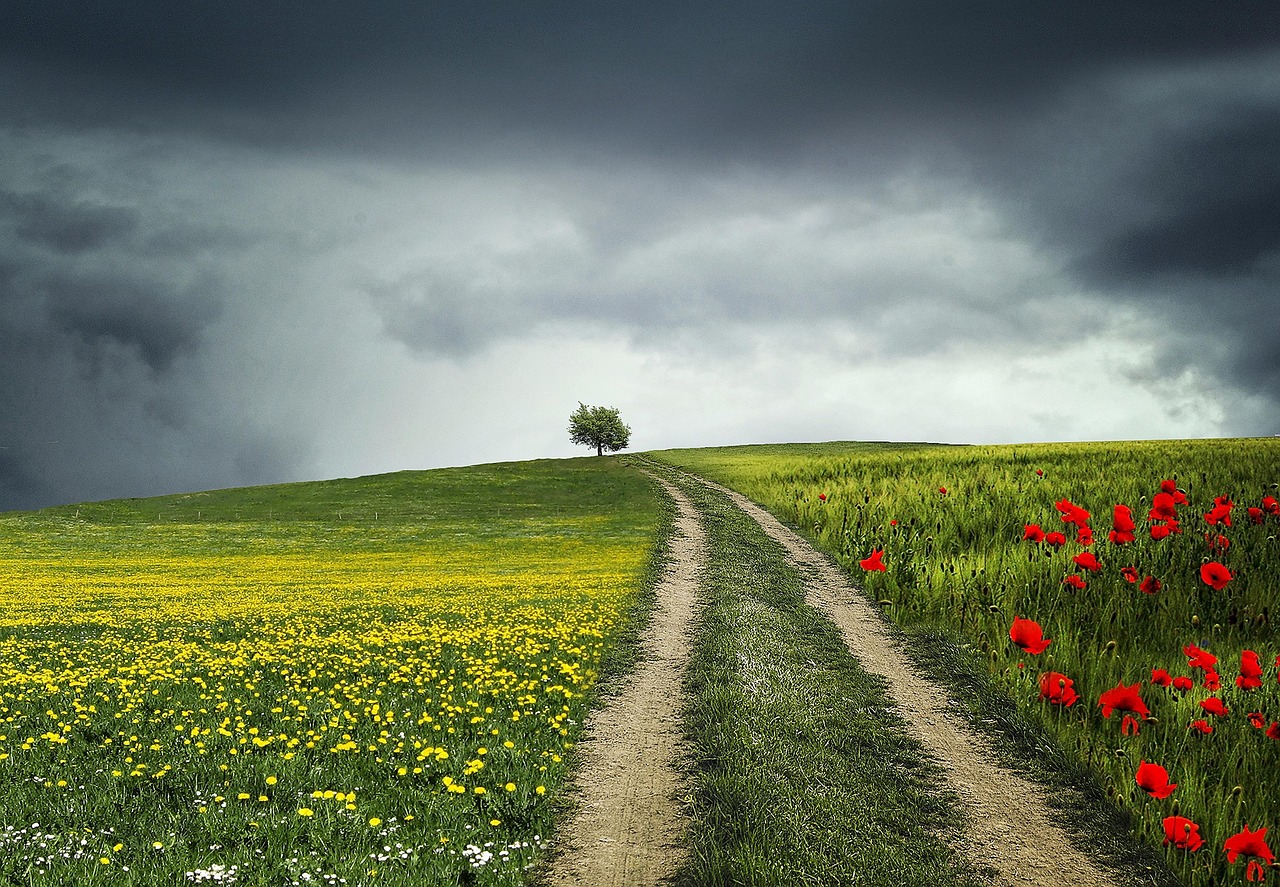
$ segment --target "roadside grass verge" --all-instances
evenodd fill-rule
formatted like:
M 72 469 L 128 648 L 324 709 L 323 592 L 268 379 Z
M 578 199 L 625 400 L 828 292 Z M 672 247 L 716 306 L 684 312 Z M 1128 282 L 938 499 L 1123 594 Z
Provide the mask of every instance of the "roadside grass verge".
M 687 684 L 686 728 L 692 748 L 694 784 L 689 835 L 691 858 L 677 878 L 683 885 L 979 884 L 980 877 L 946 843 L 962 825 L 953 795 L 939 788 L 940 775 L 894 710 L 882 681 L 864 671 L 848 652 L 834 624 L 804 602 L 803 583 L 781 549 L 723 495 L 673 474 L 672 478 L 696 504 L 708 533 L 709 563 L 701 585 L 703 608 L 697 621 Z
M 950 681 L 980 727 L 1005 740 L 1003 750 L 1051 785 L 1075 782 L 1085 795 L 1104 796 L 1125 812 L 1096 821 L 1068 802 L 1063 821 L 1106 858 L 1130 860 L 1141 878 L 1149 863 L 1121 848 L 1127 837 L 1153 847 L 1186 885 L 1209 885 L 1245 875 L 1246 857 L 1230 864 L 1223 844 L 1243 830 L 1280 826 L 1280 689 L 1275 662 L 1280 646 L 1271 620 L 1280 558 L 1274 500 L 1280 485 L 1280 440 L 1257 439 L 963 447 L 928 445 L 837 444 L 726 448 L 649 454 L 726 484 L 759 502 L 837 559 L 902 628 L 924 640 L 920 653 L 940 677 L 964 673 Z M 1053 644 L 1039 654 L 1020 649 L 1010 635 L 1014 617 L 1036 620 Z M 1142 761 L 1164 765 L 1177 791 L 1165 798 L 1152 797 L 1136 783 Z M 1163 840 L 1174 815 L 1195 822 L 1204 846 L 1186 850 Z M 1103 715 L 1101 695 L 1121 686 L 1134 688 L 1141 699 L 1134 711 Z M 1040 680 L 1052 673 L 1072 680 L 1078 699 L 1049 699 Z M 1201 571 L 1214 563 L 1231 577 L 1214 588 Z M 884 572 L 865 570 L 859 562 L 880 551 Z M 1031 538 L 1034 529 L 1063 532 L 1056 544 Z M 1132 539 L 1116 531 L 1124 523 L 1119 505 L 1132 513 Z M 1165 485 L 1184 501 L 1158 504 Z
M 555 804 L 600 677 L 626 668 L 646 606 L 643 591 L 663 517 L 661 499 L 644 477 L 614 459 L 573 459 L 487 466 L 97 503 L 0 516 L 0 885 L 194 883 L 380 885 L 524 883 L 554 825 Z

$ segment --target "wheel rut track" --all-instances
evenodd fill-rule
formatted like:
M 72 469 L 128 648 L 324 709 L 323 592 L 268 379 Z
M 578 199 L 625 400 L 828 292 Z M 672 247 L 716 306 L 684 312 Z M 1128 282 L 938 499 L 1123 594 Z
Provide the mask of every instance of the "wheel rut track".
M 999 765 L 990 744 L 945 708 L 946 690 L 916 674 L 916 668 L 884 626 L 879 613 L 838 567 L 774 516 L 744 496 L 699 476 L 685 475 L 724 494 L 755 521 L 768 536 L 781 544 L 805 581 L 807 603 L 827 615 L 837 626 L 847 646 L 866 670 L 885 678 L 891 696 L 919 739 L 949 774 L 950 787 L 957 793 L 968 819 L 965 842 L 956 849 L 968 858 L 999 873 L 993 883 L 1002 887 L 1114 887 L 1116 881 L 1077 848 L 1045 801 L 1043 789 Z
M 688 792 L 684 777 L 683 740 L 680 717 L 699 574 L 706 561 L 705 536 L 694 505 L 673 485 L 655 476 L 678 509 L 666 571 L 657 586 L 654 617 L 641 636 L 642 660 L 619 692 L 588 720 L 583 740 L 577 745 L 582 764 L 575 780 L 577 807 L 560 835 L 548 880 L 550 884 L 596 887 L 649 887 L 669 881 L 685 857 L 682 837 L 685 821 L 677 800 Z
M 577 805 L 557 840 L 557 853 L 547 873 L 547 884 L 593 887 L 647 887 L 669 882 L 688 854 L 681 840 L 686 821 L 676 800 L 688 791 L 683 771 L 683 738 L 679 718 L 697 596 L 698 576 L 706 561 L 705 536 L 695 507 L 676 486 L 646 471 L 663 487 L 678 509 L 667 570 L 658 585 L 654 618 L 640 639 L 644 658 L 616 696 L 590 718 L 578 747 L 582 763 L 575 780 Z M 884 678 L 903 718 L 947 773 L 967 817 L 966 837 L 957 852 L 996 873 L 995 887 L 1113 887 L 1117 883 L 1074 845 L 1045 801 L 1042 789 L 999 765 L 989 744 L 945 708 L 946 690 L 922 678 L 872 606 L 846 575 L 812 546 L 746 497 L 696 475 L 683 476 L 719 491 L 757 522 L 768 536 L 781 544 L 805 581 L 807 603 L 833 620 L 847 645 L 866 670 Z

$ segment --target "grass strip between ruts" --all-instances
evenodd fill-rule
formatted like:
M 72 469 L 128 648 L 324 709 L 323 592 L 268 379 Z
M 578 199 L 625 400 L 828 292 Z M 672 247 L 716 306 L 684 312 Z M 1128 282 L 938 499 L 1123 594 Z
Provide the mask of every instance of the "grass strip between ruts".
M 780 547 L 722 495 L 686 478 L 672 475 L 699 508 L 708 535 L 709 561 L 700 591 L 704 602 L 696 627 L 687 686 L 686 726 L 694 758 L 689 861 L 677 877 L 680 884 L 810 885 L 844 883 L 918 885 L 981 883 L 981 878 L 947 843 L 963 823 L 954 795 L 942 786 L 941 772 L 895 712 L 882 681 L 863 670 L 828 619 L 804 603 L 803 583 Z

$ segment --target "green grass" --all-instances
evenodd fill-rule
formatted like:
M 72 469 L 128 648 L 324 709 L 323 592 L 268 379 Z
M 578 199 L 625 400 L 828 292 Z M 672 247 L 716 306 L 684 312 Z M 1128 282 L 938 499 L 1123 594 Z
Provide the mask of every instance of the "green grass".
M 1216 884 L 1233 873 L 1221 851 L 1223 841 L 1246 824 L 1253 828 L 1280 825 L 1280 793 L 1276 793 L 1280 746 L 1242 716 L 1259 710 L 1268 724 L 1280 720 L 1280 686 L 1272 663 L 1280 649 L 1271 621 L 1280 558 L 1276 517 L 1254 526 L 1244 510 L 1276 492 L 1280 476 L 1280 441 L 1267 439 L 973 447 L 845 445 L 835 444 L 665 452 L 651 455 L 716 479 L 757 500 L 836 557 L 899 624 L 914 632 L 934 632 L 980 665 L 987 681 L 1060 749 L 1077 773 L 1088 772 L 1098 788 L 1128 812 L 1133 835 L 1159 847 L 1164 817 L 1178 813 L 1198 822 L 1207 847 L 1195 854 L 1169 849 L 1166 857 L 1186 884 Z M 1063 585 L 1064 576 L 1078 572 L 1070 557 L 1086 549 L 1072 538 L 1060 549 L 1022 540 L 1025 524 L 1038 523 L 1048 531 L 1065 528 L 1054 503 L 1066 498 L 1090 511 L 1101 571 L 1086 574 L 1087 588 L 1076 592 Z M 1200 673 L 1189 669 L 1181 648 L 1193 643 L 1219 655 L 1223 698 L 1232 711 L 1207 738 L 1187 732 L 1188 722 L 1203 715 L 1198 702 L 1211 694 Z M 1120 717 L 1102 718 L 1097 697 L 1119 683 L 1137 684 L 1154 717 L 1134 736 L 1121 735 Z M 1184 532 L 1158 542 L 1150 539 L 1144 518 L 1163 479 L 1174 479 L 1192 503 L 1179 509 Z M 1164 802 L 1149 798 L 1133 780 L 1141 759 L 1165 765 L 1180 789 Z M 1009 631 L 1014 616 L 1036 619 L 1055 642 L 1039 657 L 1025 654 L 1010 642 Z M 1068 709 L 1041 701 L 1037 676 L 1051 669 L 1071 676 L 1081 700 Z M 1116 503 L 1129 504 L 1138 523 L 1138 539 L 1125 546 L 1106 541 Z M 1265 671 L 1262 689 L 1245 691 L 1234 685 L 1245 649 L 1260 652 Z M 1197 687 L 1184 695 L 1149 683 L 1155 666 L 1196 678 Z M 1220 592 L 1199 581 L 1199 566 L 1212 558 L 1227 564 L 1236 577 Z M 1209 527 L 1202 516 L 1220 495 L 1235 501 L 1233 528 Z M 1119 572 L 1126 565 L 1162 581 L 1160 594 L 1144 595 Z M 863 573 L 858 561 L 882 549 L 886 572 Z M 1226 552 L 1209 548 L 1220 532 L 1231 540 Z
M 831 622 L 804 603 L 802 582 L 781 548 L 723 496 L 674 477 L 700 508 L 708 535 L 710 560 L 701 589 L 705 607 L 697 622 L 689 674 L 686 725 L 695 760 L 690 843 L 693 857 L 677 879 L 687 885 L 974 884 L 978 875 L 957 858 L 945 840 L 961 825 L 953 797 L 940 787 L 942 774 L 927 759 L 888 699 L 882 682 L 859 667 Z
M 636 632 L 651 606 L 657 540 L 668 522 L 661 499 L 646 479 L 611 458 L 496 465 L 91 504 L 0 516 L 0 884 L 184 884 L 234 870 L 238 884 L 520 884 L 547 842 L 582 722 L 603 675 L 617 674 L 635 658 Z

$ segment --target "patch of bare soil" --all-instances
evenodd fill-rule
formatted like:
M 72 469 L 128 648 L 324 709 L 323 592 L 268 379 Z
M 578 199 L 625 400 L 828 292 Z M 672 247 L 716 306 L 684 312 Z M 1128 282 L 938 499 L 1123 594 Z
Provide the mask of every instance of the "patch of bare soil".
M 877 612 L 842 572 L 812 546 L 747 498 L 714 484 L 709 484 L 727 495 L 788 551 L 791 559 L 806 577 L 807 603 L 827 614 L 838 625 L 846 644 L 866 669 L 887 679 L 892 697 L 927 748 L 949 772 L 951 784 L 962 800 L 969 818 L 966 846 L 958 849 L 979 864 L 984 864 L 999 873 L 995 885 L 1024 887 L 1059 887 L 1063 885 L 1110 887 L 1114 881 L 1074 846 L 1070 837 L 1060 828 L 1039 787 L 999 766 L 989 745 L 966 724 L 945 710 L 946 691 L 916 674 L 913 665 L 886 630 Z
M 656 590 L 657 603 L 653 619 L 641 638 L 643 659 L 618 694 L 588 720 L 584 738 L 578 746 L 582 764 L 575 783 L 577 808 L 557 839 L 557 857 L 552 860 L 548 883 L 598 887 L 650 887 L 670 879 L 685 856 L 681 838 L 685 822 L 677 801 L 687 791 L 681 772 L 682 733 L 679 720 L 699 571 L 705 561 L 705 537 L 693 505 L 675 486 L 658 479 L 679 508 L 667 569 Z

